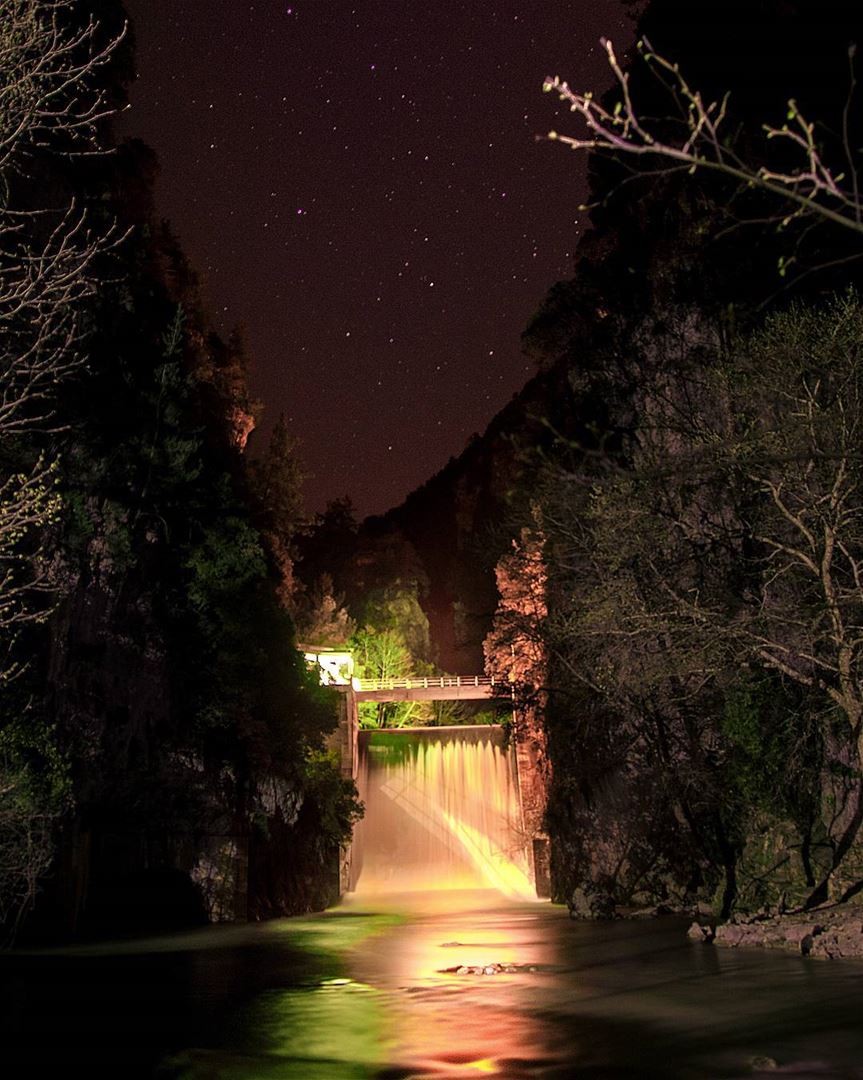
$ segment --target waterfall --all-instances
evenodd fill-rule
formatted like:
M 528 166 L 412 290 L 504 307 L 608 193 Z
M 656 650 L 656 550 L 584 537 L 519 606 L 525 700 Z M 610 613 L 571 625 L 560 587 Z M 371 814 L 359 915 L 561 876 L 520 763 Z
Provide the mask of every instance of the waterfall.
M 353 856 L 355 889 L 358 894 L 455 889 L 494 889 L 508 896 L 534 899 L 536 895 L 530 877 L 513 756 L 505 747 L 502 728 L 493 725 L 362 731 L 359 738 L 359 787 L 366 814 L 355 831 Z

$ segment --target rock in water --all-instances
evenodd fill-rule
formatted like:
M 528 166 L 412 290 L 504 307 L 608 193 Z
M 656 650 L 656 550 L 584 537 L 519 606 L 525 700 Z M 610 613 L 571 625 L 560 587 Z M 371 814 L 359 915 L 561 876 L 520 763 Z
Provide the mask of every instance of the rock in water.
M 749 1065 L 754 1072 L 774 1071 L 778 1069 L 778 1064 L 775 1059 L 767 1056 L 758 1055 L 750 1059 Z
M 609 892 L 592 882 L 586 882 L 574 890 L 568 904 L 570 917 L 574 919 L 593 920 L 609 920 L 616 917 L 616 906 L 613 898 Z
M 687 932 L 687 936 L 692 940 L 699 941 L 705 944 L 713 943 L 715 932 L 712 927 L 703 925 L 696 921 L 694 921 Z

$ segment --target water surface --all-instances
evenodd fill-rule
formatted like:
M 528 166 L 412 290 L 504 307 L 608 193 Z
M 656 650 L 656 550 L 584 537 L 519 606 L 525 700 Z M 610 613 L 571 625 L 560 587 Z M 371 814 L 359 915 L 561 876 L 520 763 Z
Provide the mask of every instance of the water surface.
M 336 1080 L 347 1078 L 458 1080 L 488 1076 L 519 1078 L 729 1078 L 759 1075 L 863 1079 L 863 963 L 822 962 L 776 953 L 716 949 L 687 941 L 679 919 L 578 925 L 550 904 L 497 902 L 491 892 L 392 899 L 386 909 L 349 904 L 323 915 L 250 927 L 218 928 L 145 941 L 1 957 L 3 1074 L 194 1080 Z

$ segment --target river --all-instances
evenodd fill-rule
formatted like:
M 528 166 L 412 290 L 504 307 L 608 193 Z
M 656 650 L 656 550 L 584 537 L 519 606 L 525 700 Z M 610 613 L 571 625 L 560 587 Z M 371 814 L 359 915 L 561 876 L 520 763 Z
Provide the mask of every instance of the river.
M 439 893 L 418 904 L 391 900 L 386 908 L 350 903 L 318 916 L 240 927 L 219 927 L 140 941 L 1 955 L 3 1076 L 180 1080 L 467 1080 L 471 1078 L 629 1078 L 665 1080 L 767 1076 L 863 1078 L 863 963 L 823 962 L 774 953 L 720 949 L 686 941 L 684 922 L 672 919 L 587 924 L 570 922 L 565 911 L 547 903 L 497 902 L 491 893 Z

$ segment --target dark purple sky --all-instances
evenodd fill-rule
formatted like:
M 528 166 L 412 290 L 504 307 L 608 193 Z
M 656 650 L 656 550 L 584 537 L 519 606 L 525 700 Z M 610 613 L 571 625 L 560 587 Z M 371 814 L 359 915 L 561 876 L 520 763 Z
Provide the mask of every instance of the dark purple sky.
M 520 352 L 519 335 L 551 284 L 569 273 L 583 196 L 584 158 L 533 137 L 557 125 L 552 101 L 540 92 L 544 75 L 559 73 L 580 87 L 605 88 L 609 81 L 598 39 L 605 34 L 622 46 L 632 37 L 622 0 L 507 0 L 476 2 L 397 0 L 127 0 L 137 31 L 139 75 L 122 128 L 153 145 L 162 161 L 156 205 L 172 222 L 203 281 L 205 298 L 222 329 L 242 324 L 253 360 L 252 388 L 266 407 L 265 429 L 283 410 L 302 446 L 312 509 L 349 492 L 361 514 L 387 509 L 446 464 L 533 373 Z

